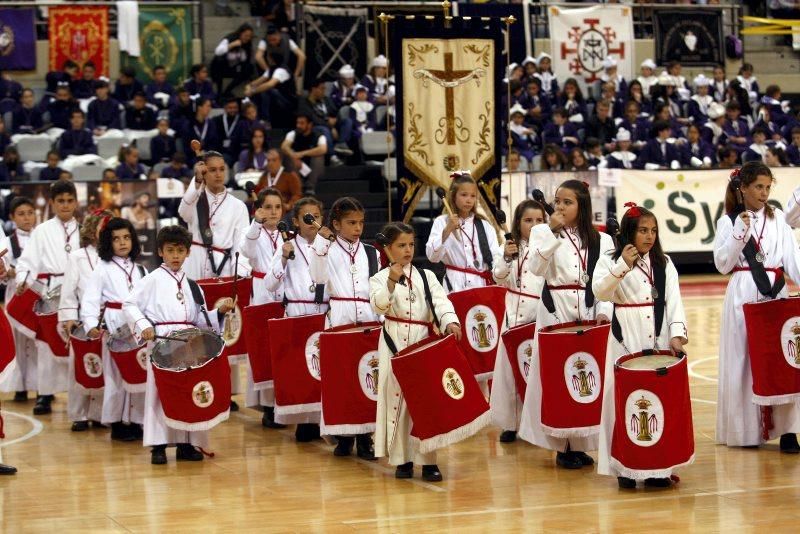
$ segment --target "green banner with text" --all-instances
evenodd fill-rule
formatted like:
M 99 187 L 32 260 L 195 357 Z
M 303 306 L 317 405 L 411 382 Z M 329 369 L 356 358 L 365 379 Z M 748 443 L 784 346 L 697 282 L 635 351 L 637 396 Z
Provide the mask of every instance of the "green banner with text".
M 179 85 L 188 77 L 192 62 L 192 39 L 191 10 L 186 7 L 141 7 L 139 11 L 139 25 L 141 56 L 137 58 L 129 56 L 126 52 L 121 54 L 121 66 L 133 66 L 136 70 L 137 79 L 146 84 L 151 80 L 153 68 L 161 64 L 167 69 L 167 80 L 174 85 Z

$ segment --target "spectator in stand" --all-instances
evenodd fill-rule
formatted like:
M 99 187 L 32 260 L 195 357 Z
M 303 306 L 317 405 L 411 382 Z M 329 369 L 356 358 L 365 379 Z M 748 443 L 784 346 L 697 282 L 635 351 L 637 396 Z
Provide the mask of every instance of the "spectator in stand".
M 658 78 L 655 74 L 656 65 L 652 59 L 648 58 L 640 64 L 640 76 L 636 79 L 640 84 L 644 95 L 651 95 L 651 88 L 655 86 L 658 82 Z
M 350 104 L 349 109 L 349 117 L 353 124 L 353 144 L 366 132 L 376 131 L 377 127 L 376 114 L 375 109 L 376 105 L 369 101 L 369 91 L 365 86 L 358 85 L 356 89 L 356 101 Z
M 582 149 L 578 148 L 574 148 L 569 151 L 568 158 L 568 165 L 570 170 L 578 172 L 581 171 L 586 171 L 590 170 L 589 164 L 584 153 Z
M 761 104 L 767 107 L 773 122 L 776 124 L 779 129 L 786 125 L 790 118 L 785 109 L 784 108 L 784 104 L 781 100 L 782 96 L 782 92 L 779 86 L 775 84 L 772 84 L 767 87 L 764 95 L 761 100 Z
M 740 103 L 734 100 L 730 102 L 726 105 L 726 119 L 722 129 L 726 136 L 728 144 L 739 154 L 745 153 L 750 143 L 748 122 L 741 117 L 741 110 Z
M 388 78 L 388 60 L 384 55 L 379 55 L 373 59 L 369 71 L 361 80 L 360 84 L 368 89 L 369 100 L 376 105 L 386 105 L 388 92 L 390 84 Z
M 2 161 L 0 163 L 0 182 L 11 182 L 27 180 L 29 179 L 28 175 L 25 172 L 17 150 L 14 146 L 9 146 L 4 149 Z
M 716 149 L 716 148 L 727 144 L 727 136 L 723 129 L 726 119 L 726 113 L 725 108 L 721 103 L 713 102 L 708 111 L 709 120 L 701 126 L 701 136 L 704 141 Z
M 751 137 L 753 129 L 759 127 L 765 130 L 767 135 L 767 139 L 776 142 L 782 142 L 783 140 L 780 127 L 773 121 L 771 111 L 767 105 L 761 104 L 757 115 L 757 121 L 751 129 Z
M 123 105 L 127 105 L 133 100 L 135 93 L 144 92 L 144 86 L 136 77 L 135 69 L 130 66 L 121 69 L 119 78 L 115 85 L 114 91 L 111 96 L 118 102 Z
M 557 96 L 559 93 L 559 86 L 556 77 L 553 73 L 551 67 L 551 56 L 543 52 L 537 57 L 537 73 L 534 75 L 541 80 L 541 91 L 548 96 L 551 101 L 556 101 Z
M 795 126 L 791 131 L 791 138 L 792 140 L 786 151 L 786 154 L 789 161 L 793 166 L 800 166 L 800 126 Z
M 694 84 L 696 92 L 690 99 L 688 103 L 688 116 L 695 125 L 702 126 L 708 119 L 708 112 L 709 108 L 714 101 L 713 97 L 709 95 L 709 88 L 712 81 L 702 74 L 700 74 L 694 78 Z
M 624 114 L 624 110 L 628 103 L 635 102 L 638 107 L 638 113 L 644 116 L 650 116 L 652 113 L 652 104 L 648 96 L 645 96 L 650 93 L 645 93 L 641 84 L 638 79 L 631 82 L 628 87 L 628 93 L 624 101 L 623 110 L 623 116 Z
M 266 153 L 267 158 L 266 169 L 256 186 L 256 191 L 266 188 L 274 188 L 281 192 L 283 200 L 283 208 L 284 214 L 290 213 L 293 208 L 295 203 L 302 197 L 302 186 L 301 181 L 297 173 L 286 169 L 282 165 L 280 153 L 276 149 L 271 149 Z
M 738 103 L 740 111 L 742 117 L 752 117 L 753 110 L 748 93 L 741 85 L 738 79 L 730 82 L 727 93 L 727 103 L 735 102 Z
M 741 87 L 746 91 L 751 105 L 757 101 L 759 96 L 759 86 L 756 78 L 754 75 L 754 68 L 752 64 L 748 63 L 743 63 L 739 70 L 739 73 L 736 79 Z
M 5 120 L 0 115 L 0 152 L 4 152 L 6 147 L 12 144 L 11 138 L 6 129 Z
M 737 151 L 728 145 L 721 148 L 718 153 L 719 164 L 719 168 L 724 169 L 731 169 L 739 166 L 738 161 L 738 155 Z
M 295 170 L 305 179 L 304 188 L 304 193 L 311 196 L 315 195 L 315 188 L 324 171 L 324 158 L 328 151 L 326 137 L 315 129 L 312 115 L 299 112 L 296 121 L 296 129 L 288 132 L 281 146 L 281 150 L 292 162 Z
M 632 100 L 627 102 L 624 116 L 618 125 L 618 128 L 622 128 L 630 133 L 633 150 L 637 152 L 644 146 L 649 138 L 650 122 L 645 118 L 640 116 L 640 109 L 639 104 Z M 633 87 L 637 82 L 632 82 Z
M 602 61 L 603 71 L 600 77 L 600 84 L 608 83 L 609 82 L 614 84 L 614 94 L 620 97 L 627 94 L 628 90 L 628 83 L 622 75 L 618 73 L 618 63 L 613 57 L 608 56 Z
M 327 142 L 326 148 L 330 147 L 338 154 L 349 156 L 354 153 L 348 146 L 351 138 L 353 125 L 349 117 L 345 118 L 338 115 L 338 110 L 332 100 L 325 95 L 325 83 L 321 78 L 311 84 L 307 97 L 301 99 L 298 106 L 298 115 L 304 115 L 312 118 L 315 126 L 325 137 Z M 332 147 L 334 140 L 334 130 L 337 134 L 338 142 Z
M 545 145 L 542 152 L 540 166 L 542 171 L 558 171 L 567 170 L 567 161 L 566 157 L 559 147 L 555 145 Z
M 89 99 L 95 96 L 96 68 L 92 61 L 88 61 L 83 65 L 81 78 L 72 81 L 70 85 L 73 96 L 77 99 Z
M 531 163 L 536 153 L 536 148 L 538 140 L 536 133 L 532 128 L 524 125 L 525 111 L 521 105 L 515 104 L 510 111 L 510 122 L 509 127 L 512 143 L 512 147 L 523 157 Z
M 79 68 L 78 64 L 71 60 L 65 60 L 61 71 L 52 71 L 48 72 L 45 78 L 46 84 L 46 90 L 45 95 L 40 103 L 42 109 L 46 108 L 52 98 L 56 95 L 57 89 L 61 84 L 66 84 L 67 89 L 78 72 Z
M 339 77 L 334 83 L 331 91 L 330 96 L 336 106 L 340 109 L 349 105 L 355 101 L 355 95 L 356 85 L 354 76 L 355 72 L 351 65 L 346 64 L 341 67 L 338 72 Z
M 605 161 L 605 157 L 603 153 L 603 147 L 598 139 L 591 137 L 587 137 L 585 142 L 586 152 L 586 156 L 590 169 L 594 169 L 602 167 Z
M 659 102 L 655 107 L 652 122 L 661 121 L 667 122 L 671 127 L 670 137 L 677 139 L 683 137 L 681 125 L 676 118 L 672 116 L 670 106 L 662 102 Z
M 184 130 L 192 122 L 194 115 L 194 102 L 190 96 L 189 92 L 186 88 L 182 87 L 176 90 L 176 96 L 173 103 L 169 109 L 168 115 L 170 123 L 174 130 L 179 132 Z
M 174 137 L 169 134 L 169 121 L 164 118 L 157 121 L 158 134 L 150 140 L 150 152 L 151 158 L 150 162 L 154 164 L 169 161 L 176 152 L 176 142 Z
M 56 89 L 55 98 L 51 100 L 47 106 L 47 112 L 50 118 L 50 126 L 64 130 L 69 129 L 71 121 L 71 111 L 77 107 L 77 103 L 73 100 L 70 91 L 68 82 L 58 82 L 61 84 Z
M 111 168 L 106 168 L 103 172 L 102 177 L 102 181 L 117 181 L 118 179 L 115 170 Z
M 245 23 L 241 25 L 232 33 L 223 38 L 217 46 L 214 52 L 214 57 L 211 63 L 211 76 L 220 99 L 224 101 L 232 94 L 233 89 L 248 82 L 255 73 L 253 62 L 252 42 L 254 31 L 250 24 Z M 232 79 L 227 87 L 223 88 L 223 82 L 226 77 Z
M 224 104 L 224 113 L 218 116 L 213 119 L 215 129 L 218 134 L 220 141 L 221 152 L 225 157 L 226 162 L 231 166 L 238 159 L 240 152 L 239 148 L 241 144 L 240 111 L 238 99 L 233 98 L 228 98 Z
M 239 151 L 248 149 L 253 129 L 260 127 L 267 131 L 269 130 L 269 126 L 265 122 L 258 119 L 258 114 L 256 105 L 249 101 L 243 104 L 241 109 L 240 130 L 240 140 Z
M 527 125 L 533 127 L 540 131 L 544 126 L 548 124 L 552 116 L 552 106 L 549 98 L 541 93 L 541 82 L 538 78 L 534 77 L 528 80 L 526 84 L 526 92 L 519 98 L 519 104 L 526 110 L 524 123 Z
M 508 153 L 505 159 L 505 167 L 500 171 L 503 173 L 525 172 L 521 168 L 521 155 L 512 147 L 508 152 Z
M 13 110 L 14 106 L 20 102 L 23 87 L 20 83 L 0 73 L 0 112 L 4 113 L 8 111 Z
M 239 154 L 238 161 L 239 172 L 244 172 L 263 171 L 267 165 L 267 154 L 266 154 L 268 135 L 266 130 L 261 127 L 257 127 L 252 130 L 248 148 Z
M 121 130 L 121 112 L 123 108 L 120 102 L 109 96 L 109 84 L 105 79 L 101 78 L 96 84 L 95 90 L 96 94 L 96 98 L 89 104 L 87 116 L 87 125 L 94 135 L 98 137 L 105 135 L 109 130 Z
M 39 180 L 44 181 L 54 181 L 58 180 L 63 170 L 59 167 L 60 159 L 58 151 L 54 150 L 50 150 L 47 155 L 47 166 L 40 170 Z
M 767 151 L 764 157 L 764 163 L 771 168 L 776 167 L 785 167 L 790 165 L 786 154 L 784 150 L 777 146 L 770 146 Z
M 536 59 L 531 56 L 526 56 L 526 57 L 521 64 L 524 71 L 523 79 L 527 85 L 528 80 L 529 81 L 534 78 L 537 72 Z
M 171 100 L 175 94 L 175 89 L 167 80 L 167 73 L 166 68 L 162 65 L 156 65 L 152 71 L 152 81 L 145 86 L 145 94 L 149 103 L 153 104 L 159 109 L 168 109 Z
M 196 111 L 193 119 L 189 125 L 185 127 L 181 136 L 184 151 L 189 150 L 187 161 L 192 166 L 196 163 L 197 157 L 190 149 L 192 140 L 196 140 L 200 141 L 203 151 L 207 151 L 212 150 L 219 151 L 221 143 L 219 134 L 216 129 L 215 123 L 209 119 L 209 115 L 212 108 L 210 100 L 201 96 L 195 100 Z
M 292 39 L 285 33 L 279 30 L 272 24 L 267 26 L 265 39 L 259 42 L 255 56 L 256 63 L 262 71 L 268 70 L 270 66 L 266 57 L 271 54 L 279 56 L 283 61 L 271 66 L 284 68 L 291 73 L 293 72 L 293 78 L 296 79 L 300 78 L 306 61 L 306 55 Z
M 153 130 L 156 126 L 156 112 L 147 101 L 146 96 L 144 92 L 139 92 L 134 95 L 132 103 L 127 108 L 125 114 L 125 119 L 126 128 L 131 130 L 144 131 Z
M 271 13 L 274 26 L 281 32 L 295 39 L 296 27 L 296 20 L 297 16 L 296 7 L 294 0 L 276 0 L 271 3 L 275 4 L 272 8 Z
M 614 120 L 611 116 L 611 106 L 608 101 L 602 100 L 596 103 L 595 110 L 595 115 L 590 118 L 586 124 L 586 135 L 597 138 L 604 147 L 605 151 L 611 151 L 614 147 L 614 140 L 616 136 L 617 128 Z
M 687 142 L 683 144 L 679 147 L 681 166 L 685 168 L 711 168 L 716 162 L 715 147 L 701 138 L 700 126 L 693 124 L 687 127 Z
M 12 113 L 12 134 L 34 134 L 39 132 L 44 126 L 42 113 L 35 105 L 35 98 L 34 93 L 31 89 L 27 88 L 23 90 L 21 97 L 21 103 L 16 105 Z
M 275 124 L 281 126 L 286 126 L 286 122 L 289 118 L 286 110 L 293 109 L 296 105 L 296 91 L 293 80 L 288 69 L 284 66 L 284 58 L 277 52 L 271 52 L 267 57 L 268 67 L 263 74 L 251 83 L 245 86 L 245 96 L 254 99 L 261 111 L 261 115 L 268 124 Z
M 116 167 L 115 174 L 119 180 L 147 180 L 147 170 L 139 161 L 139 152 L 137 148 L 131 144 L 120 149 L 120 159 L 123 161 Z
M 567 112 L 569 116 L 569 121 L 573 123 L 582 124 L 588 117 L 587 109 L 583 95 L 577 82 L 574 78 L 568 78 L 565 82 L 563 92 L 557 97 L 558 106 L 564 108 Z
M 616 138 L 616 150 L 609 154 L 605 161 L 605 167 L 609 168 L 630 169 L 639 169 L 643 166 L 635 153 L 630 150 L 632 145 L 630 132 L 622 128 L 617 131 Z
M 161 172 L 161 176 L 165 178 L 186 179 L 192 178 L 193 174 L 193 170 L 186 165 L 186 155 L 182 152 L 174 152 L 170 161 L 170 165 L 164 168 Z
M 715 101 L 722 104 L 726 101 L 729 83 L 726 76 L 726 72 L 723 65 L 716 65 L 713 70 L 713 79 L 711 85 L 711 95 Z
M 542 144 L 553 144 L 559 146 L 565 153 L 576 147 L 580 144 L 579 135 L 576 126 L 568 121 L 568 113 L 562 108 L 556 108 L 552 115 L 552 122 L 547 124 L 544 128 L 542 135 Z
M 667 141 L 671 136 L 671 128 L 668 122 L 661 120 L 654 122 L 652 129 L 653 139 L 650 139 L 640 154 L 642 162 L 646 170 L 671 169 L 676 169 L 680 168 L 680 156 L 677 148 L 674 143 L 670 143 Z
M 742 162 L 753 161 L 765 161 L 765 155 L 769 147 L 767 144 L 767 130 L 760 126 L 755 126 L 752 131 L 752 142 L 742 154 Z
M 666 73 L 662 73 L 659 77 L 659 82 L 652 90 L 651 100 L 653 104 L 655 113 L 658 113 L 659 103 L 668 107 L 671 118 L 680 123 L 683 119 L 683 107 L 679 97 L 676 91 L 676 82 L 674 78 Z
M 190 69 L 190 79 L 185 82 L 184 86 L 191 96 L 197 97 L 198 96 L 208 100 L 213 104 L 216 100 L 217 96 L 214 91 L 213 85 L 208 78 L 209 76 L 208 70 L 205 65 L 197 64 Z
M 63 133 L 59 140 L 59 153 L 61 158 L 64 159 L 71 155 L 96 154 L 97 149 L 93 139 L 92 132 L 84 127 L 85 123 L 85 116 L 82 110 L 78 108 L 72 108 L 70 115 L 70 128 Z

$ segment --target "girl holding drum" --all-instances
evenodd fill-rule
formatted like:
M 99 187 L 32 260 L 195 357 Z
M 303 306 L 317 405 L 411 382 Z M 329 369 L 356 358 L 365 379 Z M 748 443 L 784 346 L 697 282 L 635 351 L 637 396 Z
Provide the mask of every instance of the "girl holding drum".
M 800 453 L 800 447 L 794 433 L 800 430 L 800 402 L 762 407 L 752 401 L 752 376 L 743 304 L 787 297 L 783 272 L 792 280 L 800 280 L 800 256 L 797 243 L 782 211 L 767 204 L 774 179 L 770 169 L 760 161 L 750 161 L 732 173 L 725 195 L 726 214 L 718 220 L 714 248 L 714 260 L 718 271 L 724 274 L 732 273 L 726 292 L 721 325 L 716 441 L 729 446 L 757 447 L 769 439 L 780 437 L 780 451 L 787 453 Z
M 546 431 L 541 421 L 542 394 L 539 359 L 538 332 L 543 327 L 576 321 L 592 321 L 608 322 L 612 305 L 596 300 L 592 291 L 592 273 L 599 258 L 613 252 L 614 246 L 610 236 L 598 232 L 592 225 L 591 199 L 588 184 L 577 180 L 567 180 L 555 192 L 554 211 L 548 225 L 536 225 L 531 232 L 530 272 L 544 278 L 545 284 L 536 314 L 536 329 L 534 349 L 520 427 L 519 436 L 537 446 L 557 451 L 557 465 L 570 470 L 592 465 L 595 461 L 583 451 L 597 450 L 598 436 L 596 432 L 567 438 L 554 436 Z
M 669 257 L 664 254 L 658 236 L 658 222 L 650 211 L 627 202 L 628 209 L 622 219 L 616 248 L 612 254 L 601 255 L 594 273 L 592 287 L 597 299 L 615 304 L 606 362 L 600 441 L 598 456 L 598 473 L 605 475 L 617 475 L 620 488 L 636 488 L 635 473 L 628 471 L 622 472 L 611 465 L 610 456 L 615 417 L 614 367 L 618 357 L 653 349 L 667 349 L 677 356 L 688 341 L 685 316 L 681 298 L 677 272 Z M 643 477 L 646 486 L 665 487 L 670 485 L 669 473 L 664 472 L 664 477 Z

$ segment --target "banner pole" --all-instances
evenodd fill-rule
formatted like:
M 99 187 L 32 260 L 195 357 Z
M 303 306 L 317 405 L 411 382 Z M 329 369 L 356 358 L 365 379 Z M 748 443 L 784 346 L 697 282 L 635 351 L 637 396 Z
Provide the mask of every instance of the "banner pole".
M 394 16 L 381 12 L 378 18 L 381 22 L 383 26 L 384 42 L 384 54 L 387 59 L 387 79 L 389 75 L 390 59 L 388 32 L 388 24 L 390 20 L 394 19 Z M 387 99 L 386 128 L 386 143 L 387 153 L 386 158 L 389 159 L 391 154 L 392 133 L 391 126 L 391 116 L 389 112 L 389 103 Z M 387 222 L 392 222 L 392 183 L 387 175 Z M 395 162 L 395 180 L 397 180 L 397 165 Z
M 506 54 L 506 75 L 509 76 L 510 74 L 509 70 L 511 53 L 510 48 L 510 25 L 514 23 L 516 19 L 512 14 L 507 17 L 500 18 L 506 24 L 506 30 L 504 38 L 504 42 Z M 507 154 L 510 150 L 512 145 L 512 140 L 509 115 L 511 106 L 511 96 L 510 83 L 506 83 L 507 101 L 506 119 L 507 127 Z

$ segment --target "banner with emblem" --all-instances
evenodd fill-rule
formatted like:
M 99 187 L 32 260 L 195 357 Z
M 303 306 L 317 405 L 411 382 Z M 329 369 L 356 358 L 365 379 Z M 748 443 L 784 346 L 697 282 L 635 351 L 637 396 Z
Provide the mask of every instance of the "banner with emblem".
M 722 11 L 718 9 L 697 8 L 689 10 L 657 9 L 653 11 L 653 18 L 655 37 L 656 62 L 661 65 L 674 60 L 679 61 L 685 66 L 716 66 L 725 62 L 724 50 Z
M 0 9 L 0 71 L 15 70 L 36 70 L 36 55 L 35 10 L 31 8 L 22 8 L 18 9 Z
M 49 71 L 61 71 L 65 60 L 71 60 L 77 63 L 80 69 L 86 62 L 91 61 L 95 64 L 97 71 L 97 76 L 109 76 L 109 22 L 108 7 L 102 6 L 53 6 L 48 9 L 49 55 Z
M 553 6 L 548 7 L 549 30 L 551 37 L 551 51 L 554 74 L 561 80 L 575 78 L 587 84 L 592 84 L 600 80 L 603 73 L 603 62 L 608 56 L 617 62 L 618 74 L 629 80 L 637 74 L 633 67 L 634 43 L 632 10 L 629 6 L 604 4 L 583 8 L 569 9 Z
M 411 437 L 419 442 L 419 451 L 425 453 L 457 443 L 472 436 L 489 424 L 490 418 L 489 406 L 476 380 L 472 375 L 472 370 L 453 335 L 431 341 L 427 339 L 399 352 L 392 360 L 392 370 L 403 393 L 412 421 Z
M 330 7 L 306 4 L 303 8 L 303 17 L 302 24 L 305 29 L 305 35 L 302 48 L 306 51 L 307 57 L 304 72 L 304 84 L 307 89 L 313 81 L 319 78 L 330 80 L 338 80 L 338 70 L 345 64 L 352 65 L 358 77 L 367 73 L 367 20 L 369 12 L 367 8 L 345 7 Z
M 468 169 L 478 183 L 482 202 L 499 207 L 500 191 L 500 150 L 502 133 L 499 128 L 503 113 L 500 109 L 505 63 L 501 55 L 503 48 L 502 22 L 498 19 L 454 18 L 449 27 L 444 27 L 440 17 L 431 20 L 418 17 L 412 20 L 396 19 L 389 25 L 389 33 L 393 37 L 390 64 L 395 66 L 397 94 L 395 104 L 398 136 L 397 175 L 404 219 L 409 220 L 417 204 L 429 187 L 447 189 L 453 171 Z
M 462 352 L 466 357 L 473 369 L 475 377 L 479 380 L 486 380 L 492 377 L 495 364 L 495 358 L 500 338 L 500 331 L 505 313 L 505 298 L 506 288 L 499 286 L 490 286 L 459 291 L 448 294 L 463 330 L 463 336 L 459 343 Z
M 511 328 L 502 334 L 502 340 L 513 374 L 517 392 L 520 400 L 524 402 L 531 365 L 531 360 L 533 353 L 533 345 L 536 323 L 527 323 Z
M 247 348 L 242 310 L 249 305 L 252 286 L 252 278 L 239 278 L 235 285 L 233 277 L 221 277 L 196 280 L 204 294 L 208 312 L 212 313 L 222 299 L 236 297 L 236 307 L 226 315 L 222 327 L 221 335 L 225 344 L 222 355 L 229 358 L 231 363 L 235 363 L 246 360 L 247 354 Z
M 193 36 L 191 20 L 191 8 L 171 6 L 139 6 L 140 57 L 133 57 L 121 52 L 121 66 L 131 66 L 136 70 L 137 78 L 141 80 L 151 80 L 154 67 L 161 65 L 165 67 L 168 81 L 174 85 L 179 85 L 188 78 L 192 63 L 192 42 Z

